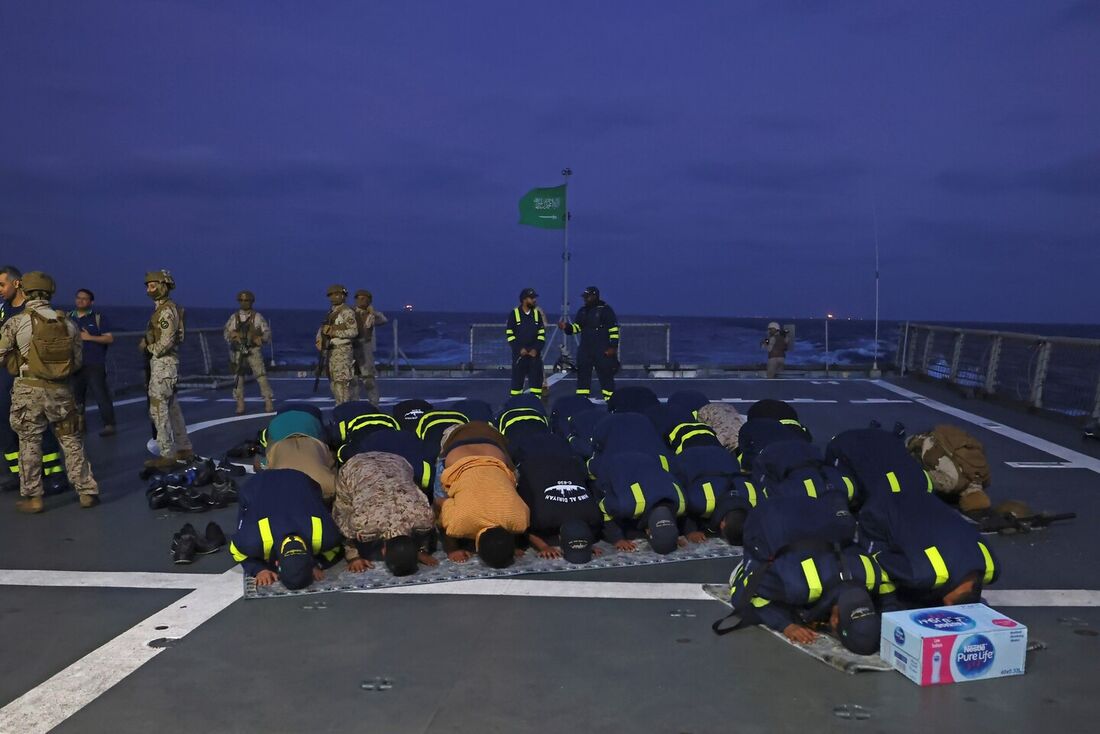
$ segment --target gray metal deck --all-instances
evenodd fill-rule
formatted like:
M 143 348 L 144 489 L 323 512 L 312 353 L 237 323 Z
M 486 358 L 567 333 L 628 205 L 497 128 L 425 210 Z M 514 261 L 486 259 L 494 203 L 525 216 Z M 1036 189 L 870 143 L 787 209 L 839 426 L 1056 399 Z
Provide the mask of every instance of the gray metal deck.
M 0 732 L 146 732 L 155 730 L 221 732 L 364 731 L 403 732 L 760 732 L 810 727 L 814 730 L 902 732 L 936 730 L 1091 731 L 1100 711 L 1094 691 L 1100 640 L 1100 569 L 1091 561 L 1099 547 L 1091 521 L 1100 505 L 1100 443 L 1083 443 L 1074 428 L 1000 406 L 960 399 L 939 385 L 903 380 L 892 383 L 936 401 L 919 401 L 867 380 L 647 380 L 661 396 L 687 385 L 718 399 L 791 398 L 819 444 L 844 428 L 901 420 L 911 431 L 959 418 L 943 412 L 962 409 L 979 417 L 977 423 L 960 423 L 984 442 L 994 472 L 993 499 L 1021 498 L 1040 509 L 1077 511 L 1081 519 L 1030 535 L 990 538 L 1004 568 L 994 591 L 1031 590 L 1026 606 L 1002 607 L 1049 648 L 1029 655 L 1026 676 L 922 690 L 897 673 L 843 675 L 755 630 L 717 639 L 708 628 L 724 609 L 714 601 L 643 598 L 659 584 L 697 584 L 726 580 L 729 561 L 705 561 L 543 576 L 552 583 L 601 582 L 578 597 L 495 596 L 350 594 L 253 600 L 211 600 L 239 581 L 226 552 L 200 558 L 190 567 L 173 566 L 169 554 L 170 535 L 184 522 L 216 520 L 229 531 L 236 508 L 188 517 L 148 510 L 137 474 L 150 430 L 141 401 L 119 407 L 120 434 L 111 440 L 90 436 L 88 447 L 105 503 L 85 512 L 68 496 L 49 499 L 45 515 L 18 516 L 8 496 L 0 511 L 0 651 L 8 666 L 0 682 Z M 479 397 L 498 403 L 507 392 L 502 379 L 385 379 L 381 391 L 391 398 Z M 219 455 L 266 420 L 257 416 L 210 425 L 192 433 L 198 452 Z M 182 406 L 191 426 L 228 417 L 233 407 L 226 392 L 193 392 Z M 867 722 L 837 719 L 833 707 L 854 702 L 871 710 Z M 278 399 L 308 396 L 309 381 L 277 380 Z M 1084 590 L 1083 607 L 1059 607 L 1050 590 Z M 1004 462 L 1060 462 L 1073 468 L 1010 468 Z M 143 643 L 158 637 L 180 639 L 156 655 Z M 389 690 L 365 690 L 360 683 L 380 677 L 393 681 Z M 669 616 L 672 609 L 692 609 L 696 616 Z

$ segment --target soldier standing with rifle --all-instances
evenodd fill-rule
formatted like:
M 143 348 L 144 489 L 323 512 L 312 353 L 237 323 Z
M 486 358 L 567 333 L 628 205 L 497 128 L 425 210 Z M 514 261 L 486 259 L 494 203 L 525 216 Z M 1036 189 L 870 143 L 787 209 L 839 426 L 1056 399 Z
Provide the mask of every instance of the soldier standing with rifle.
M 373 295 L 369 290 L 361 289 L 355 293 L 355 310 L 359 323 L 359 336 L 356 346 L 356 365 L 367 399 L 376 405 L 379 401 L 379 392 L 376 379 L 375 351 L 376 343 L 375 328 L 389 322 L 384 314 L 373 307 Z
M 343 286 L 338 284 L 329 287 L 327 294 L 331 304 L 331 308 L 325 321 L 317 332 L 315 343 L 320 353 L 316 375 L 318 380 L 327 361 L 327 372 L 336 406 L 359 398 L 359 388 L 355 372 L 355 359 L 353 345 L 359 334 L 358 321 L 354 310 L 346 304 L 348 290 Z
M 231 316 L 224 327 L 223 334 L 230 350 L 230 369 L 236 376 L 234 391 L 236 402 L 236 415 L 245 414 L 244 389 L 246 367 L 250 368 L 255 376 L 264 400 L 266 412 L 274 412 L 273 399 L 273 392 L 266 374 L 263 357 L 263 345 L 270 342 L 271 334 L 269 326 L 264 317 L 257 311 L 253 310 L 254 295 L 251 291 L 243 290 L 237 296 L 240 309 Z
M 179 364 L 178 349 L 183 340 L 185 332 L 183 310 L 168 297 L 176 285 L 168 270 L 149 271 L 145 277 L 147 295 L 154 300 L 155 307 L 147 327 L 145 336 L 139 343 L 140 352 L 149 355 L 150 373 L 148 389 L 150 415 L 155 426 L 159 457 L 145 462 L 147 469 L 166 469 L 175 466 L 177 460 L 188 460 L 194 455 L 184 419 L 176 396 Z

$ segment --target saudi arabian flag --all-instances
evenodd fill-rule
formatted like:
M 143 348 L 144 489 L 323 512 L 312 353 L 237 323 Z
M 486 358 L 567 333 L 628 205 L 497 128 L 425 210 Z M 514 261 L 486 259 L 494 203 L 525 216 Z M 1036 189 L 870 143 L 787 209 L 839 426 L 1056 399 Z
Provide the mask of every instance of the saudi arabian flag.
M 566 202 L 566 185 L 549 188 L 536 188 L 531 190 L 519 200 L 520 224 L 549 229 L 561 229 L 565 228 Z

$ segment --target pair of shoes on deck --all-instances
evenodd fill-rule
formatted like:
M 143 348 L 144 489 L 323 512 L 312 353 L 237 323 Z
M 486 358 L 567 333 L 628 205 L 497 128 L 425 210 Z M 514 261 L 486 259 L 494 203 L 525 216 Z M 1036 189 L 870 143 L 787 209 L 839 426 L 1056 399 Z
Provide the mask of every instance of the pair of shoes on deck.
M 174 564 L 188 564 L 192 563 L 196 555 L 204 555 L 214 553 L 226 544 L 226 538 L 220 527 L 215 522 L 209 522 L 203 536 L 199 536 L 193 526 L 189 523 L 185 524 L 173 537 L 171 547 L 172 556 Z

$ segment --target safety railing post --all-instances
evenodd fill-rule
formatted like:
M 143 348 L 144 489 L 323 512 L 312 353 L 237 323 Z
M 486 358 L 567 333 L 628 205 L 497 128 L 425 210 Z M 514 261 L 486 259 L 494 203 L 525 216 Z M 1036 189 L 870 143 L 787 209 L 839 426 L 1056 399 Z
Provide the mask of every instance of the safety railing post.
M 395 376 L 398 374 L 398 356 L 400 352 L 399 348 L 398 333 L 398 319 L 394 318 L 392 321 L 392 335 L 393 339 L 392 360 L 391 368 Z
M 906 372 L 908 347 L 909 341 L 909 322 L 906 320 L 902 337 L 899 341 L 899 350 L 898 357 L 896 361 L 901 375 L 904 376 Z
M 949 376 L 949 382 L 953 383 L 957 383 L 958 373 L 960 363 L 963 344 L 965 337 L 963 331 L 956 332 L 953 344 L 953 350 Z
M 1098 376 L 1092 412 L 1091 417 L 1096 420 L 1100 420 L 1100 376 Z
M 469 330 L 469 364 L 471 369 L 473 369 L 475 352 L 475 336 L 474 332 L 475 330 L 472 325 Z
M 665 368 L 671 366 L 671 325 L 666 323 L 665 332 L 665 345 L 666 349 L 665 356 Z
M 1051 341 L 1042 341 L 1040 343 L 1036 369 L 1031 388 L 1030 405 L 1035 408 L 1042 408 L 1042 400 L 1043 390 L 1048 369 L 1052 347 Z
M 926 338 L 923 352 L 920 372 L 926 376 L 928 373 L 928 366 L 931 354 L 935 332 L 929 329 Z
M 199 335 L 201 354 L 202 354 L 204 369 L 204 375 L 208 376 L 212 374 L 212 361 L 207 336 L 204 332 L 200 332 Z
M 998 335 L 993 338 L 991 347 L 989 360 L 984 381 L 984 392 L 991 395 L 995 393 L 997 385 L 997 375 L 999 367 L 1003 342 L 1003 337 Z

